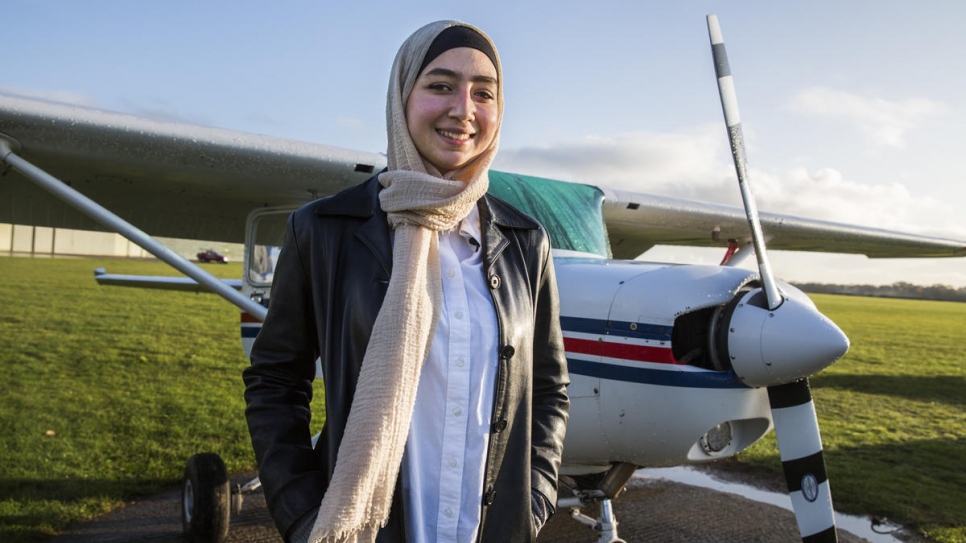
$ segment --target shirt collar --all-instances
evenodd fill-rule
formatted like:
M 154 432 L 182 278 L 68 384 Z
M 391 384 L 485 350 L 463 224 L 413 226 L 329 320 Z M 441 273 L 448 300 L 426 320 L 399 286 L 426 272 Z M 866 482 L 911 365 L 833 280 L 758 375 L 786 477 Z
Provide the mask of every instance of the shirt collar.
M 476 243 L 470 243 L 477 249 L 482 246 L 481 221 L 478 206 L 473 206 L 465 218 L 460 222 L 459 229 L 459 234 L 469 241 L 471 240 Z

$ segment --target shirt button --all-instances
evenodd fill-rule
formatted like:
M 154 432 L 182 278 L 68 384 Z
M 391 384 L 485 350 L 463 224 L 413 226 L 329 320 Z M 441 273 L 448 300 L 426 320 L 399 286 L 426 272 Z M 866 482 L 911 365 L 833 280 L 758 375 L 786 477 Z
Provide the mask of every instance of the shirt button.
M 455 468 L 456 468 L 458 464 L 457 460 L 453 459 L 452 458 L 449 462 L 450 467 Z
M 449 269 L 447 272 L 447 276 L 451 278 L 455 276 L 455 270 L 453 269 Z
M 464 365 L 464 359 L 462 356 L 458 356 L 455 360 L 455 365 L 458 367 L 463 367 Z
M 463 413 L 462 412 L 461 408 L 458 407 L 453 410 L 453 414 L 457 416 L 459 416 Z
M 448 517 L 452 517 L 453 514 L 451 509 L 450 508 L 446 508 L 444 511 L 445 516 Z
M 463 312 L 461 311 L 457 311 L 454 315 L 455 318 L 458 319 L 462 319 L 463 317 Z

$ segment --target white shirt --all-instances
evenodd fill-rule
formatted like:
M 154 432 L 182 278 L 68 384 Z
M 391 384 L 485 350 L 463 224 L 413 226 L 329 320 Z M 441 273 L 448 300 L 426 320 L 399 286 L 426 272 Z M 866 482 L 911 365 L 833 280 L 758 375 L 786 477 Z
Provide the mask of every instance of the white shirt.
M 491 296 L 484 276 L 479 212 L 475 206 L 456 230 L 439 233 L 439 246 L 443 304 L 436 332 L 420 377 L 413 415 L 401 469 L 408 540 L 420 543 L 475 542 L 480 522 L 485 463 L 490 430 L 497 368 L 498 323 Z

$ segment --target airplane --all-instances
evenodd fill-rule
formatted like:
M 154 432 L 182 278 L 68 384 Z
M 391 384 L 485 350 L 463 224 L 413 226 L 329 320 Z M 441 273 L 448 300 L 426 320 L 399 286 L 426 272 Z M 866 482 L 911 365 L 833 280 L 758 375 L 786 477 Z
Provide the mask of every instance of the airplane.
M 765 249 L 863 254 L 871 258 L 966 257 L 966 242 L 757 211 L 746 179 L 740 121 L 723 41 L 716 17 L 708 20 L 717 78 L 745 209 L 494 171 L 490 173 L 490 192 L 539 219 L 551 235 L 569 372 L 571 405 L 557 508 L 597 531 L 600 543 L 620 541 L 611 503 L 638 467 L 665 467 L 713 461 L 736 454 L 774 430 L 803 542 L 837 541 L 819 430 L 806 379 L 838 360 L 849 347 L 848 339 L 799 289 L 772 276 Z M 117 231 L 187 276 L 183 278 L 124 276 L 95 271 L 99 284 L 215 292 L 241 309 L 241 341 L 247 355 L 269 305 L 272 274 L 288 214 L 303 204 L 361 182 L 386 167 L 385 155 L 219 129 L 166 122 L 0 93 L 0 222 L 62 228 Z M 231 511 L 239 510 L 244 496 L 260 488 L 258 480 L 230 489 L 224 465 L 215 453 L 202 453 L 187 460 L 181 500 L 184 532 L 193 541 L 221 541 L 227 534 Z M 153 239 L 150 235 L 245 243 L 241 281 L 221 281 Z M 723 256 L 720 266 L 671 264 L 633 260 L 655 244 L 721 248 Z M 759 272 L 736 267 L 754 254 Z M 596 505 L 595 518 L 581 511 Z

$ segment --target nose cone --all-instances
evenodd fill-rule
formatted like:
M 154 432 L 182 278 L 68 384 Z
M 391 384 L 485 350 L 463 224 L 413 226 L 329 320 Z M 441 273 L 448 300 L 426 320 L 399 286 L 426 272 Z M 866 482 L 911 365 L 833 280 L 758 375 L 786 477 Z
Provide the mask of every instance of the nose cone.
M 732 318 L 728 347 L 733 366 L 739 378 L 747 385 L 756 387 L 777 385 L 794 381 L 815 374 L 833 363 L 847 352 L 850 342 L 843 332 L 829 319 L 820 313 L 808 300 L 795 297 L 786 297 L 782 305 L 772 311 L 747 303 L 741 304 L 735 311 Z
M 775 316 L 765 319 L 762 329 L 761 342 L 762 356 L 781 383 L 790 382 L 816 373 L 827 367 L 844 355 L 849 347 L 849 340 L 845 335 L 834 323 L 811 306 L 789 298 L 782 306 L 772 312 Z

